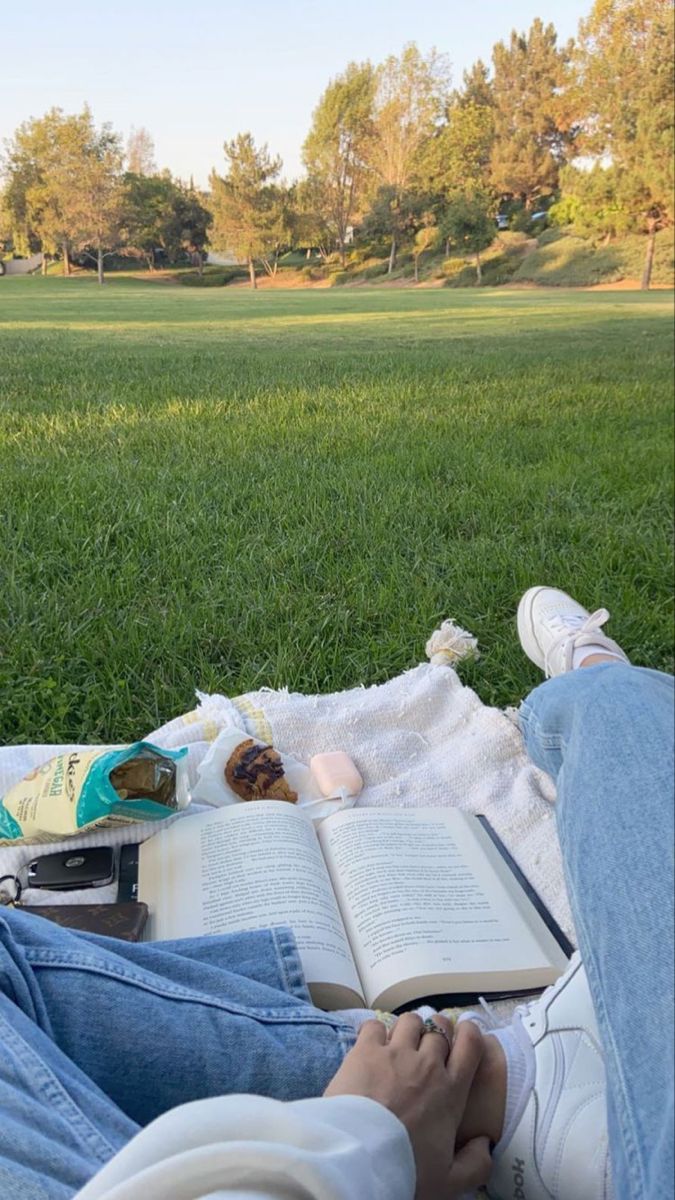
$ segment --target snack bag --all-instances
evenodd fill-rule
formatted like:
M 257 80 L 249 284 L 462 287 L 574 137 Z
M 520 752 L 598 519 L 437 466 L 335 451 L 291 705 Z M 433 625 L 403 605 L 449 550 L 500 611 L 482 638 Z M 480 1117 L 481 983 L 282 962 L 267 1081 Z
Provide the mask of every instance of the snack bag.
M 181 762 L 187 753 L 187 747 L 174 751 L 157 748 L 148 742 L 141 741 L 127 747 L 110 750 L 95 749 L 62 753 L 35 768 L 0 799 L 0 845 L 24 842 L 48 842 L 103 826 L 122 825 L 137 821 L 160 820 L 185 807 L 189 801 L 185 764 Z

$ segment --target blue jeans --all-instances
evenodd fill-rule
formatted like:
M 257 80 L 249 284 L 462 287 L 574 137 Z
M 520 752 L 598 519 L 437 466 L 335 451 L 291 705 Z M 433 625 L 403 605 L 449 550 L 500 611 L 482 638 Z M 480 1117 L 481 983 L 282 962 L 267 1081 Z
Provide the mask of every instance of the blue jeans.
M 249 1092 L 281 1099 L 299 1099 L 321 1094 L 355 1039 L 351 1026 L 311 1006 L 293 936 L 284 929 L 254 931 L 230 936 L 136 945 L 67 930 L 18 910 L 0 909 L 0 1196 L 9 1200 L 67 1200 L 147 1122 L 182 1102 L 230 1092 Z
M 287 1100 L 320 1094 L 354 1039 L 350 1026 L 311 1007 L 292 935 L 280 930 L 136 946 L 63 929 L 19 911 L 0 910 L 0 1195 L 16 1200 L 62 1200 L 73 1195 L 143 1124 L 180 1102 L 231 1092 L 253 1092 Z M 598 1014 L 608 1066 L 610 1132 L 617 1197 L 665 1200 L 672 1176 L 672 1084 L 668 1039 L 672 1040 L 672 932 L 667 853 L 672 844 L 672 679 L 654 672 L 615 665 L 585 669 L 543 684 L 522 705 L 523 728 L 531 758 L 557 779 L 559 830 L 580 942 Z
M 673 1192 L 673 1003 L 673 765 L 674 679 L 658 672 L 619 664 L 601 664 L 558 677 L 537 688 L 521 706 L 521 724 L 530 758 L 557 781 L 557 825 L 579 945 L 595 1007 L 607 1068 L 609 1137 L 615 1192 L 618 1200 L 663 1200 Z

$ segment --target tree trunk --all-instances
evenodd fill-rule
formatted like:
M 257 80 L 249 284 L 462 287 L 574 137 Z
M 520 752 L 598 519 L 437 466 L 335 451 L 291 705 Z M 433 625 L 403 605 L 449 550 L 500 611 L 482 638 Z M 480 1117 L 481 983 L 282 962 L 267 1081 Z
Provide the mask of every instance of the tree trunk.
M 448 236 L 445 243 L 445 256 L 446 258 L 450 256 L 451 240 Z
M 47 274 L 48 260 L 46 254 L 43 253 L 41 268 L 41 274 L 46 277 Z
M 63 253 L 63 272 L 64 276 L 70 276 L 70 263 L 69 252 L 68 248 L 67 243 L 63 243 L 62 249 Z
M 99 285 L 103 285 L 105 281 L 104 278 L 104 265 L 103 252 L 100 246 L 97 251 L 97 276 Z
M 479 287 L 482 282 L 482 269 L 479 252 L 476 252 L 476 263 L 477 281 Z
M 198 251 L 198 274 L 201 279 L 203 277 L 204 269 L 204 256 L 202 251 Z
M 393 271 L 396 259 L 396 241 L 394 236 L 392 239 L 387 275 L 391 275 Z
M 646 254 L 641 282 L 641 290 L 648 290 L 650 286 L 653 264 L 655 247 L 656 225 L 656 221 L 650 221 L 649 228 Z
M 343 269 L 346 267 L 346 250 L 345 243 L 341 237 L 339 240 L 339 248 L 340 262 Z
M 312 253 L 312 248 L 308 246 L 306 250 L 306 258 L 307 260 L 311 259 Z
M 415 254 L 414 259 L 414 282 L 417 284 L 419 281 L 418 267 L 419 261 L 419 256 Z
M 248 262 L 250 282 L 253 290 L 257 290 L 257 283 L 253 258 L 249 256 Z

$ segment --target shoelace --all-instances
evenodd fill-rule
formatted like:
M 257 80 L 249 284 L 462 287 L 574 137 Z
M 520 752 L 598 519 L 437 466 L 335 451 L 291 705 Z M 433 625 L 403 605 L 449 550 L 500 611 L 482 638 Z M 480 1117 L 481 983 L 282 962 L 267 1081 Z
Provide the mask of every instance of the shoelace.
M 594 634 L 605 637 L 600 631 L 603 625 L 609 620 L 610 614 L 604 607 L 585 617 L 578 615 L 556 614 L 548 619 L 547 623 L 554 628 L 558 627 L 559 632 L 549 647 L 545 657 L 545 672 L 548 679 L 551 675 L 550 663 L 553 655 L 559 648 L 563 647 L 565 671 L 570 670 L 572 663 L 573 653 L 578 640 L 583 636 L 590 637 Z
M 529 1016 L 533 1006 L 540 1004 L 557 985 L 557 981 L 545 989 L 542 993 L 519 1005 L 515 1008 L 508 1022 L 499 1020 L 484 997 L 480 996 L 479 1001 L 481 1012 L 466 1015 L 466 1019 L 480 1018 L 476 1022 L 484 1033 L 501 1028 L 508 1024 L 518 1017 L 524 1022 Z

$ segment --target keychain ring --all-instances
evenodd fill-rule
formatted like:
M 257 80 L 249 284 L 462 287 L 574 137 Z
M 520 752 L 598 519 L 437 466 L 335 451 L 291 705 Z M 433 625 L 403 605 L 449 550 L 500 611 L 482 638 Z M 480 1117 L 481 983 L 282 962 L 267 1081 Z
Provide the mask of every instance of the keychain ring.
M 4 883 L 7 880 L 12 880 L 15 886 L 15 894 L 12 898 L 8 898 L 7 901 L 0 900 L 0 904 L 13 905 L 18 904 L 20 900 L 22 892 L 22 883 L 16 875 L 8 874 L 0 877 L 0 885 Z

